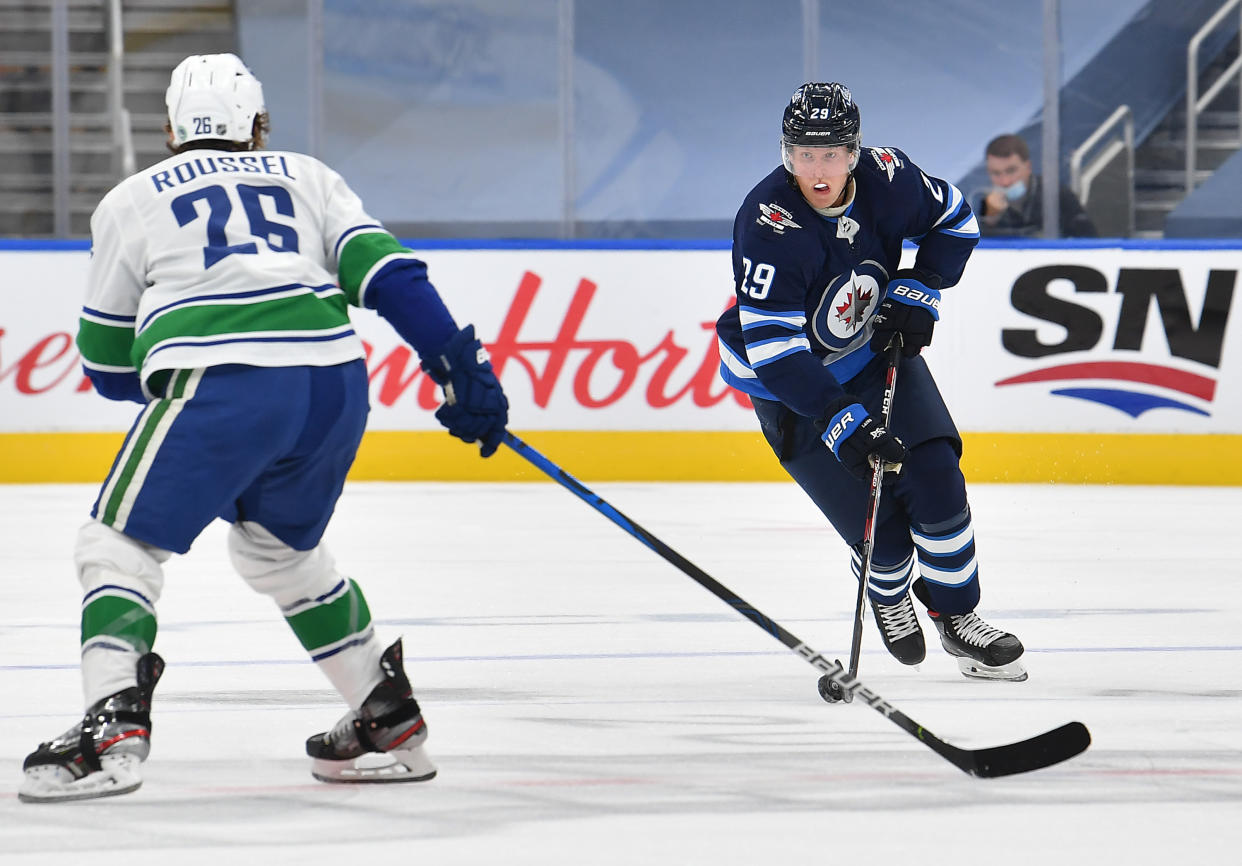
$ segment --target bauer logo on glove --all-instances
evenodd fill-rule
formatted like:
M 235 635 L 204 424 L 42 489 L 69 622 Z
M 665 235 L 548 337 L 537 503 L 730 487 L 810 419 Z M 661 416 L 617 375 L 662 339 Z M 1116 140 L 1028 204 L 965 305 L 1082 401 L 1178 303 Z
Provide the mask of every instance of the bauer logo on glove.
M 940 295 L 924 289 L 916 283 L 912 285 L 908 284 L 895 285 L 891 292 L 892 296 L 906 299 L 910 302 L 927 306 L 937 310 L 937 316 L 940 308 Z

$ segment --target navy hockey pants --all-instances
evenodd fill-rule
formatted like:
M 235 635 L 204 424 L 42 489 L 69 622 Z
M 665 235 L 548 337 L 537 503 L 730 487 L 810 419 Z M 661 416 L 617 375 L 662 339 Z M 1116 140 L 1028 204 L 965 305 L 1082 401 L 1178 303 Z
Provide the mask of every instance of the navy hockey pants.
M 333 512 L 364 431 L 369 410 L 367 371 L 362 359 L 335 366 L 261 367 L 226 365 L 172 372 L 160 398 L 147 403 L 132 427 L 92 510 L 93 517 L 130 537 L 176 553 L 186 553 L 197 536 L 213 519 L 256 521 L 292 549 L 312 550 L 319 542 Z
M 882 490 L 873 555 L 871 597 L 880 604 L 897 600 L 901 593 L 886 598 L 876 591 L 886 575 L 894 575 L 893 587 L 903 589 L 912 571 L 918 537 L 917 559 L 934 608 L 949 615 L 972 611 L 979 601 L 979 586 L 964 478 L 959 467 L 961 439 L 923 357 L 917 356 L 901 361 L 890 426 L 910 451 L 897 481 L 886 480 Z M 864 536 L 869 483 L 846 471 L 823 441 L 812 421 L 777 402 L 752 398 L 762 431 L 786 471 L 798 483 L 848 544 L 857 549 Z M 843 388 L 858 399 L 877 420 L 881 418 L 881 406 L 886 368 L 883 357 L 877 357 Z

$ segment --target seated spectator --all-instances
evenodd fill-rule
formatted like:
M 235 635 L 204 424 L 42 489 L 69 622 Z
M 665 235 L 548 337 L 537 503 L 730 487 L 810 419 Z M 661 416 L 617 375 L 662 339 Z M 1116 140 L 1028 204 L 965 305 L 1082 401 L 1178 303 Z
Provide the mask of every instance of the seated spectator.
M 974 206 L 978 217 L 982 235 L 994 237 L 1024 237 L 1038 235 L 1043 227 L 1043 196 L 1040 176 L 1033 174 L 1028 146 L 1019 135 L 1003 134 L 989 142 L 985 152 L 986 167 L 993 186 Z M 1096 237 L 1098 232 L 1071 189 L 1062 186 L 1059 192 L 1060 235 L 1064 237 Z

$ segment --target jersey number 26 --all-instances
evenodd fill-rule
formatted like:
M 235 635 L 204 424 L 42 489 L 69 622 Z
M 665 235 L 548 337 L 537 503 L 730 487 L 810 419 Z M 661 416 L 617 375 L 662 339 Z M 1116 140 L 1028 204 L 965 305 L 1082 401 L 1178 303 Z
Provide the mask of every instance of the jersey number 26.
M 229 245 L 226 228 L 233 206 L 229 190 L 221 185 L 212 185 L 182 194 L 171 201 L 171 208 L 179 226 L 185 226 L 199 218 L 197 202 L 204 199 L 208 206 L 206 233 L 207 245 L 203 248 L 204 268 L 208 269 L 227 256 L 234 254 L 256 254 L 258 250 L 254 242 Z M 269 198 L 276 214 L 294 217 L 293 201 L 288 190 L 279 186 L 237 184 L 234 189 L 247 217 L 251 235 L 264 241 L 271 250 L 278 252 L 299 252 L 298 234 L 292 226 L 269 219 L 264 212 L 262 199 Z

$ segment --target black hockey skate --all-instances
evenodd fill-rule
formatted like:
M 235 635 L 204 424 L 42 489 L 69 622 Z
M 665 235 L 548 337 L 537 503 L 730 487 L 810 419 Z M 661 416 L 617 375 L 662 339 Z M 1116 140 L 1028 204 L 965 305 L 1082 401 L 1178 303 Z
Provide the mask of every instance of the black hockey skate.
M 930 609 L 928 613 L 940 634 L 941 642 L 945 650 L 958 659 L 959 670 L 969 678 L 1019 681 L 1027 680 L 1028 674 L 1019 659 L 1025 650 L 1019 639 L 988 624 L 972 612 L 962 615 L 944 615 Z
M 330 731 L 312 735 L 306 742 L 307 753 L 312 759 L 312 775 L 323 782 L 342 783 L 412 782 L 433 779 L 437 771 L 424 752 L 422 745 L 427 736 L 427 728 L 402 664 L 402 642 L 399 638 L 380 658 L 385 679 L 370 692 L 358 714 L 348 713 Z
M 1020 660 L 1025 648 L 1016 636 L 991 626 L 972 612 L 959 615 L 944 615 L 933 609 L 929 591 L 920 577 L 913 584 L 913 592 L 928 609 L 928 614 L 939 633 L 943 648 L 957 659 L 959 670 L 968 678 L 992 680 L 1025 681 L 1029 676 Z
M 926 645 L 913 603 L 907 592 L 897 603 L 890 605 L 881 605 L 870 599 L 870 604 L 878 627 L 885 645 L 892 656 L 905 665 L 918 665 L 926 658 Z
M 25 759 L 23 767 L 24 778 L 18 796 L 21 801 L 36 803 L 90 799 L 131 793 L 142 785 L 140 766 L 150 752 L 150 710 L 152 693 L 165 668 L 162 658 L 153 652 L 139 658 L 137 669 L 137 685 L 98 701 L 87 712 L 82 721 L 52 741 L 43 743 Z

